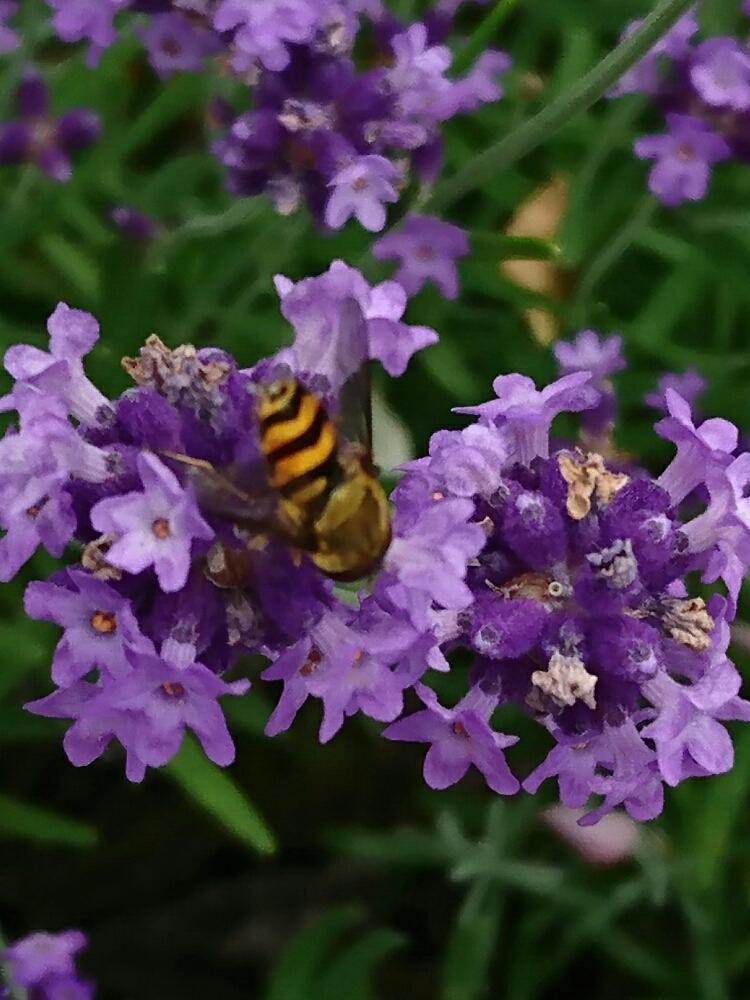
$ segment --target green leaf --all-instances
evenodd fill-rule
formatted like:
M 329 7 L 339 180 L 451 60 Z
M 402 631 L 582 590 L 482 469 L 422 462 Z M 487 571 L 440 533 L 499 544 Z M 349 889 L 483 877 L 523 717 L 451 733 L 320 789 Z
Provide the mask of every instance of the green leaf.
M 320 1000 L 335 996 L 339 1000 L 375 1000 L 371 982 L 375 966 L 386 956 L 405 944 L 405 939 L 403 935 L 391 929 L 385 928 L 376 928 L 348 947 L 321 980 L 319 991 Z
M 326 956 L 343 933 L 353 925 L 361 915 L 360 908 L 352 906 L 340 906 L 329 910 L 312 923 L 304 928 L 295 936 L 273 971 L 264 1000 L 310 1000 L 316 976 Z
M 241 842 L 261 854 L 273 854 L 277 850 L 274 836 L 247 797 L 227 773 L 216 766 L 207 759 L 193 738 L 187 736 L 179 753 L 164 769 L 183 789 L 191 799 L 208 812 Z
M 448 941 L 442 970 L 441 1000 L 477 1000 L 484 995 L 491 961 L 496 948 L 501 913 L 501 894 L 495 890 L 487 889 L 477 883 L 469 893 Z
M 82 848 L 94 846 L 98 840 L 98 831 L 88 824 L 67 817 L 53 811 L 42 808 L 4 794 L 0 794 L 0 836 L 8 838 L 19 838 L 46 843 L 63 845 Z

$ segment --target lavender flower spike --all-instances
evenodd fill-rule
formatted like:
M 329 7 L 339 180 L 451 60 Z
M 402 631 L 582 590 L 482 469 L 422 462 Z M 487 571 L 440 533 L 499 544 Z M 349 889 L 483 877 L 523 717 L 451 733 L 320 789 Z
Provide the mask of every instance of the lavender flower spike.
M 6 24 L 8 20 L 15 15 L 18 9 L 18 4 L 13 0 L 0 0 L 0 54 L 6 53 L 14 50 L 19 46 L 20 42 L 18 34 Z
M 101 500 L 91 511 L 92 526 L 99 532 L 113 534 L 116 539 L 107 554 L 107 561 L 120 569 L 136 574 L 153 565 L 162 589 L 167 592 L 177 591 L 184 587 L 189 572 L 193 539 L 210 541 L 215 533 L 201 516 L 190 488 L 184 489 L 171 471 L 154 454 L 142 453 L 138 458 L 138 469 L 144 488 L 144 492 L 134 492 Z
M 537 456 L 547 458 L 549 454 L 549 432 L 553 419 L 563 411 L 576 412 L 594 407 L 599 399 L 599 394 L 592 386 L 591 372 L 578 372 L 561 378 L 538 392 L 532 379 L 519 374 L 501 375 L 494 380 L 493 387 L 498 398 L 480 405 L 455 408 L 455 412 L 473 414 L 496 423 L 506 430 L 518 462 L 527 463 Z
M 389 740 L 426 742 L 431 744 L 424 761 L 424 779 L 432 789 L 444 789 L 454 784 L 462 778 L 472 764 L 482 773 L 489 787 L 499 794 L 515 794 L 520 786 L 508 767 L 502 751 L 517 742 L 517 738 L 493 731 L 488 721 L 497 703 L 497 697 L 487 695 L 474 687 L 451 711 L 442 707 L 433 691 L 420 683 L 415 688 L 426 709 L 391 724 L 382 734 Z

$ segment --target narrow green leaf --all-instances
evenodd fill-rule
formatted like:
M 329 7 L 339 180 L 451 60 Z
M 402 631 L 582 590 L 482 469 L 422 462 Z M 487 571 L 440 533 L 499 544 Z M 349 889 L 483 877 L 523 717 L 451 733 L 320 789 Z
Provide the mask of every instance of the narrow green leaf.
M 330 909 L 312 923 L 305 927 L 294 937 L 273 971 L 265 996 L 265 1000 L 311 1000 L 316 976 L 327 955 L 343 933 L 353 925 L 360 916 L 359 908 L 351 906 L 341 906 Z
M 19 838 L 46 843 L 65 845 L 82 848 L 96 845 L 98 838 L 98 831 L 90 825 L 4 794 L 0 794 L 0 836 L 8 838 Z
M 468 70 L 480 53 L 484 51 L 493 41 L 500 26 L 516 5 L 519 0 L 498 0 L 479 24 L 455 58 L 452 67 L 453 74 L 458 75 Z
M 334 961 L 332 968 L 322 977 L 317 995 L 322 1000 L 334 997 L 338 1000 L 375 1000 L 371 980 L 375 966 L 386 956 L 405 944 L 405 939 L 403 935 L 391 929 L 385 928 L 376 928 L 352 944 Z
M 496 947 L 500 921 L 501 897 L 499 893 L 476 884 L 469 893 L 448 941 L 442 970 L 441 1000 L 477 1000 L 484 995 L 491 961 Z
M 692 4 L 695 0 L 661 0 L 635 31 L 612 51 L 587 74 L 536 115 L 490 146 L 468 163 L 452 177 L 436 187 L 434 194 L 427 204 L 428 211 L 434 212 L 451 204 L 467 193 L 483 185 L 499 172 L 547 140 L 558 131 L 572 118 L 592 105 L 633 65 L 641 58 Z
M 192 738 L 186 737 L 179 753 L 164 769 L 182 787 L 189 797 L 214 817 L 234 836 L 246 845 L 261 854 L 272 854 L 277 850 L 274 836 L 247 797 L 227 773 L 210 762 Z

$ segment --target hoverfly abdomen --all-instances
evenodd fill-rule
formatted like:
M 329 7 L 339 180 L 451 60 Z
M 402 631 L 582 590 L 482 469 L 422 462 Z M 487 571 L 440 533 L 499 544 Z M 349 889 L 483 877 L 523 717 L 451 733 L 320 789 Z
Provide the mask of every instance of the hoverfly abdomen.
M 336 430 L 321 401 L 294 380 L 286 380 L 269 385 L 261 395 L 258 410 L 260 429 L 260 446 L 268 464 L 270 485 L 286 499 L 298 505 L 309 504 L 329 489 L 338 469 L 337 454 L 338 443 Z

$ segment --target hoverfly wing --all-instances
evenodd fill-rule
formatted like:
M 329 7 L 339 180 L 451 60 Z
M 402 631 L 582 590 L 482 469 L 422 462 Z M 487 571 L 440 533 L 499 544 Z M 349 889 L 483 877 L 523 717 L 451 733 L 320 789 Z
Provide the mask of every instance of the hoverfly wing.
M 344 302 L 341 312 L 341 332 L 340 343 L 347 356 L 347 368 L 351 373 L 343 384 L 339 394 L 339 424 L 342 436 L 348 442 L 363 446 L 369 456 L 372 450 L 372 415 L 368 333 L 366 322 L 359 304 L 353 297 Z
M 199 504 L 204 510 L 229 519 L 244 527 L 252 527 L 263 530 L 273 527 L 276 517 L 278 501 L 276 495 L 268 488 L 250 491 L 238 486 L 231 474 L 231 470 L 219 471 L 209 461 L 170 451 L 160 451 L 161 456 L 181 466 L 192 484 Z M 264 482 L 264 476 L 261 472 L 256 478 L 258 482 Z

